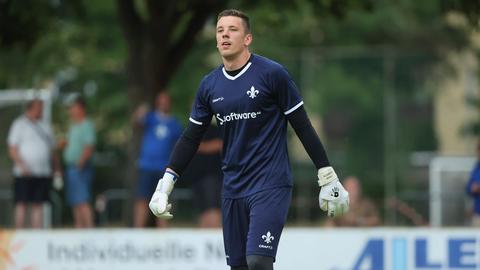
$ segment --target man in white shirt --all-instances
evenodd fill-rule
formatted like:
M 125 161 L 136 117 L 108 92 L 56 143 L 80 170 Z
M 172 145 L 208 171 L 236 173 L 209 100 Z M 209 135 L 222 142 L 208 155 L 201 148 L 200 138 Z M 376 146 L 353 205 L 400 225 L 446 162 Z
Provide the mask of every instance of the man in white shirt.
M 50 125 L 42 120 L 43 102 L 38 99 L 34 99 L 27 104 L 26 112 L 15 120 L 10 128 L 7 141 L 9 149 L 9 153 L 14 163 L 13 173 L 15 180 L 14 186 L 15 214 L 15 224 L 16 228 L 22 228 L 26 226 L 25 221 L 26 210 L 29 205 L 31 206 L 30 219 L 32 228 L 42 228 L 43 220 L 42 202 L 43 203 L 49 200 L 49 191 L 51 187 L 53 159 L 54 140 L 52 131 Z

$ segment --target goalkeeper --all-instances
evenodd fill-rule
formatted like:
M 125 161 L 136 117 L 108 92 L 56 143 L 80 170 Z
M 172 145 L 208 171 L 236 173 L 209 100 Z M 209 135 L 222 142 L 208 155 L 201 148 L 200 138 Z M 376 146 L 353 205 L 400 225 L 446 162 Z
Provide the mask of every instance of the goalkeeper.
M 244 13 L 236 10 L 225 10 L 218 15 L 216 30 L 217 47 L 224 63 L 205 77 L 200 84 L 189 120 L 189 125 L 177 143 L 171 157 L 164 176 L 159 182 L 148 206 L 157 217 L 167 219 L 172 217 L 168 198 L 176 181 L 194 155 L 212 117 L 215 116 L 224 141 L 222 161 L 223 180 L 222 201 L 222 215 L 223 235 L 227 264 L 234 270 L 272 270 L 280 237 L 285 223 L 291 200 L 293 182 L 287 152 L 287 121 L 290 123 L 318 170 L 318 183 L 320 187 L 319 201 L 320 207 L 331 217 L 338 216 L 348 211 L 349 199 L 334 170 L 330 165 L 323 147 L 308 118 L 296 86 L 283 66 L 262 56 L 250 53 L 249 46 L 252 41 L 249 19 Z

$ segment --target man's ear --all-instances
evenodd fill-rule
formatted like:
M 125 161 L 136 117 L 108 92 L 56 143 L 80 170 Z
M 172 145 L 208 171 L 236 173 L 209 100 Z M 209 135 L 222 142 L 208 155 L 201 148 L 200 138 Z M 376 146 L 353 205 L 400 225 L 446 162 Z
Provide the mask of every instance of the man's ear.
M 252 42 L 253 40 L 253 35 L 250 33 L 249 33 L 245 36 L 244 41 L 244 45 L 248 47 Z

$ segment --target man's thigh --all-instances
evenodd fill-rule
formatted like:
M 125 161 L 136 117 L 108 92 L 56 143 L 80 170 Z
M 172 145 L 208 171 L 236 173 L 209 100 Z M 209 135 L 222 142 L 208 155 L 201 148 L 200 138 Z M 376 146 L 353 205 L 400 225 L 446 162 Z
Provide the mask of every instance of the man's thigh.
M 291 195 L 292 191 L 290 187 L 285 188 L 278 188 L 262 191 L 248 197 L 239 199 L 223 199 L 222 208 L 223 230 L 225 250 L 227 257 L 227 264 L 233 267 L 247 266 L 246 255 L 256 255 L 267 256 L 275 258 L 281 233 L 285 223 L 291 199 Z
M 249 212 L 245 198 L 238 199 L 222 199 L 222 221 L 224 244 L 227 264 L 236 269 L 238 267 L 247 266 L 246 255 L 246 243 L 249 225 Z
M 278 188 L 260 192 L 248 198 L 248 202 L 250 207 L 250 220 L 248 233 L 246 255 L 258 255 L 267 256 L 275 258 L 281 234 L 287 218 L 289 207 L 291 202 L 292 190 L 289 186 L 286 188 Z

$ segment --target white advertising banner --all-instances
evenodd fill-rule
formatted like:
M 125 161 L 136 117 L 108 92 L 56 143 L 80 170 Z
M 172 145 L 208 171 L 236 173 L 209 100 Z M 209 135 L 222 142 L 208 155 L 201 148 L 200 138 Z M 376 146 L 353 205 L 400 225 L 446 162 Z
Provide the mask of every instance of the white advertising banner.
M 177 229 L 154 230 L 112 229 L 98 229 L 96 230 L 44 230 L 0 231 L 0 269 L 15 270 L 145 270 L 153 269 L 174 270 L 221 270 L 229 269 L 226 264 L 221 230 Z M 383 228 L 357 229 L 287 228 L 282 235 L 275 265 L 275 270 L 327 270 L 368 269 L 372 270 L 449 269 L 480 269 L 480 231 L 472 229 L 393 229 Z

